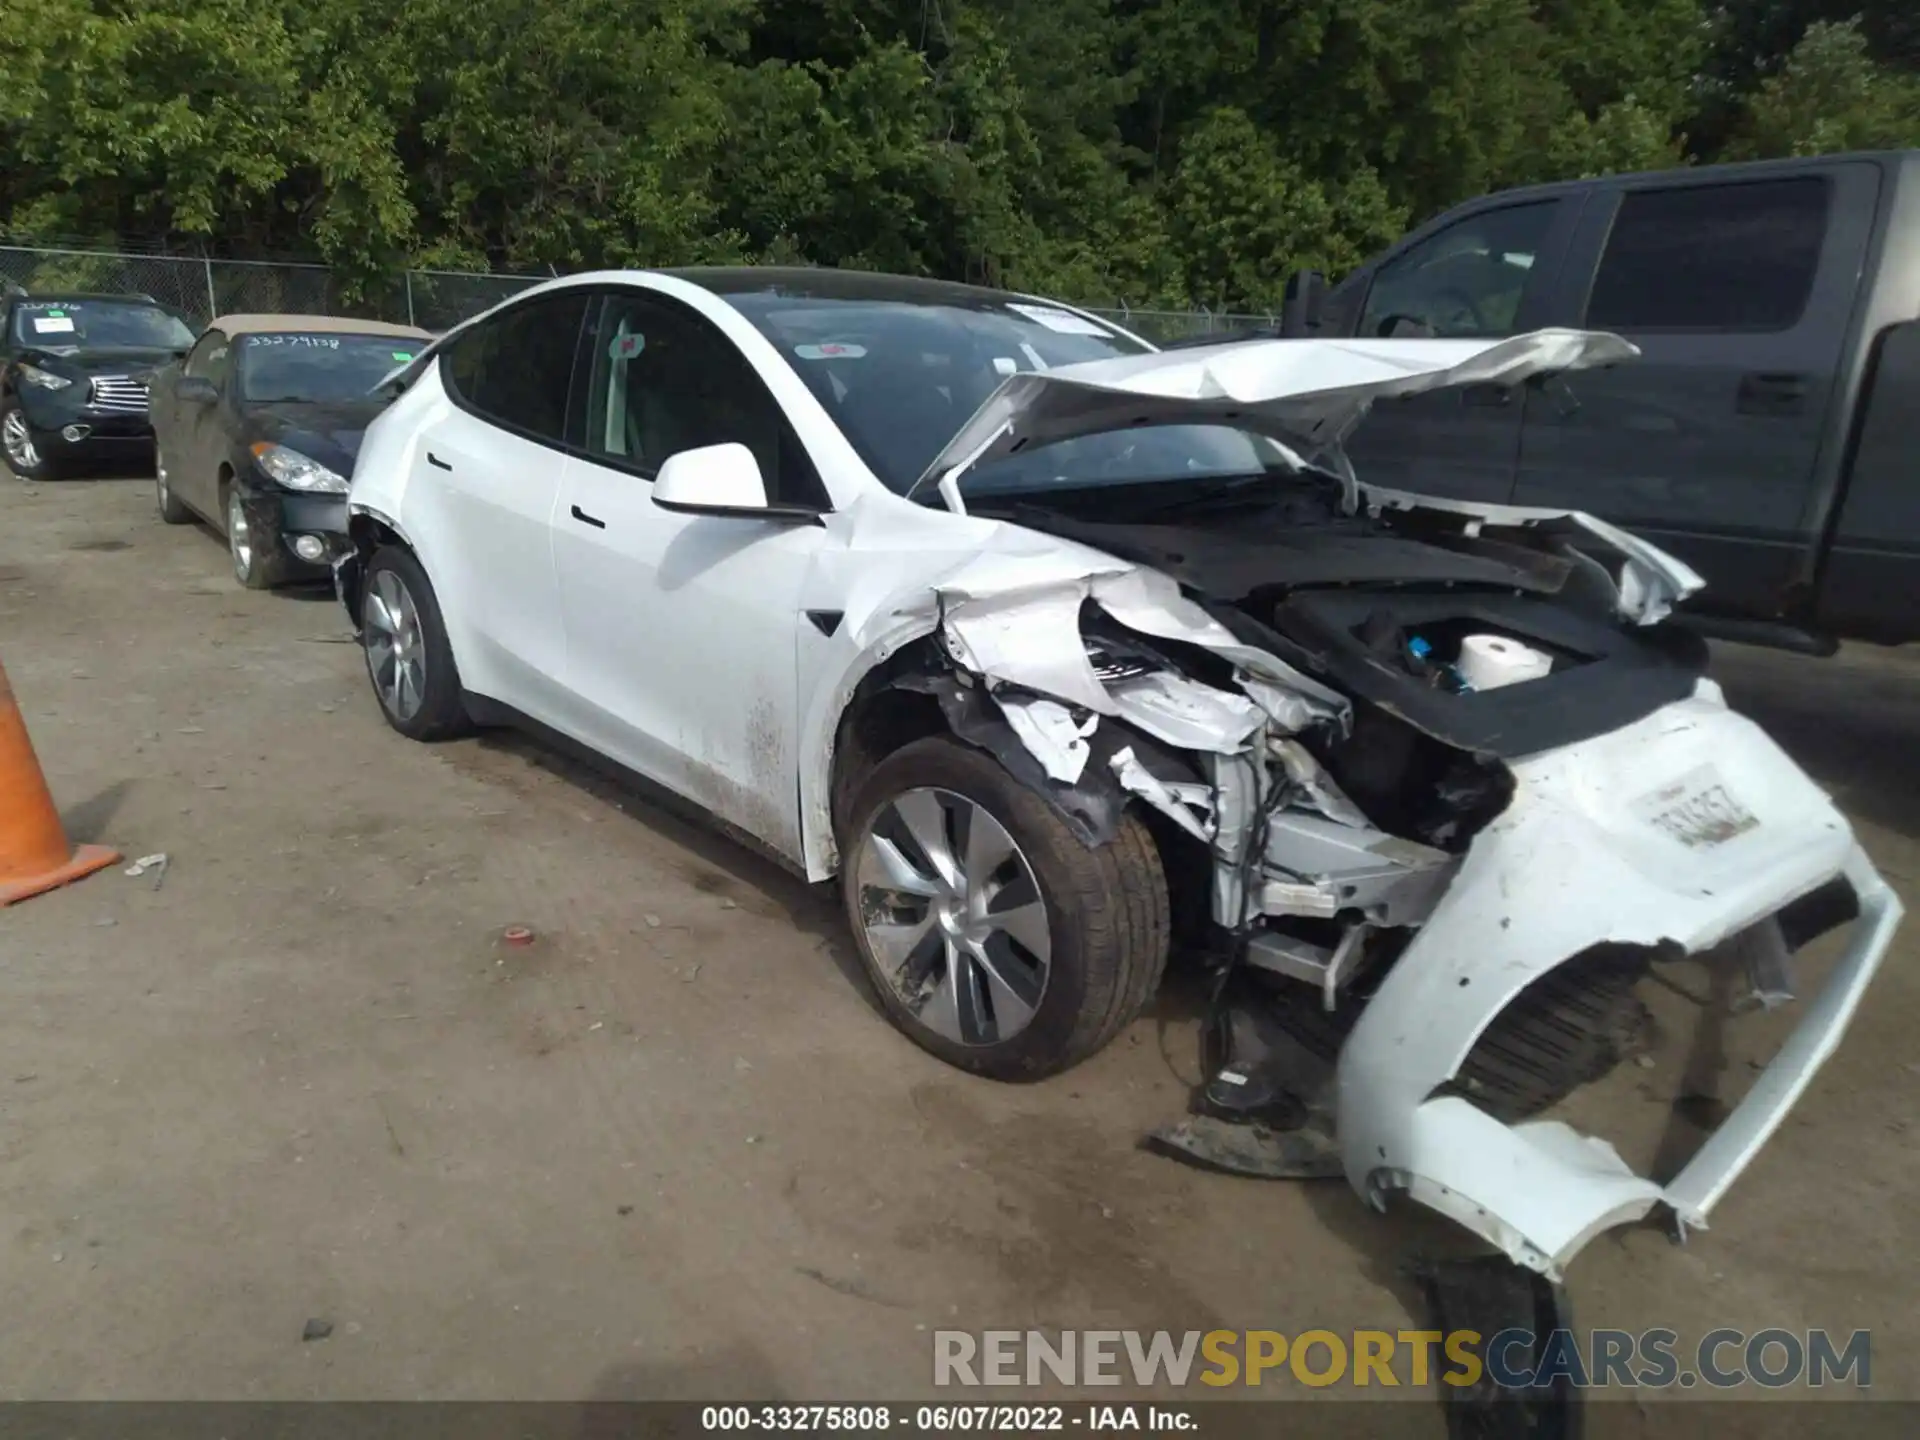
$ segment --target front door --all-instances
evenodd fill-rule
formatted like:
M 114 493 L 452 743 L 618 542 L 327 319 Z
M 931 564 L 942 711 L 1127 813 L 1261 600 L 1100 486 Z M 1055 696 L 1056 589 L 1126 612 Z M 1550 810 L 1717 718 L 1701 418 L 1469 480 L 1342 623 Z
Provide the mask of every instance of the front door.
M 1548 274 L 1571 231 L 1578 198 L 1532 200 L 1479 210 L 1444 226 L 1383 261 L 1368 285 L 1355 328 L 1362 339 L 1398 336 L 1492 340 L 1532 329 L 1549 286 Z M 1511 495 L 1519 459 L 1523 404 L 1514 388 L 1475 385 L 1376 403 L 1345 446 L 1360 480 L 1459 500 L 1505 503 Z
M 174 395 L 166 445 L 169 489 L 183 502 L 209 520 L 223 535 L 227 526 L 218 473 L 225 451 L 221 412 L 228 400 L 226 390 L 233 373 L 231 345 L 227 335 L 212 329 L 202 336 L 182 366 L 181 376 L 206 380 L 214 386 L 217 398 L 195 400 Z
M 1586 328 L 1617 332 L 1641 348 L 1641 358 L 1619 366 L 1568 375 L 1528 392 L 1516 502 L 1586 510 L 1643 535 L 1693 565 L 1709 583 L 1694 607 L 1768 613 L 1781 603 L 1806 544 L 1806 518 L 1823 445 L 1842 443 L 1827 424 L 1875 209 L 1879 173 L 1873 165 L 1852 162 L 1825 173 L 1714 181 L 1669 181 L 1630 187 L 1594 202 L 1566 276 L 1593 276 L 1590 288 L 1566 307 Z
M 669 456 L 708 445 L 739 441 L 754 452 L 773 503 L 825 509 L 821 484 L 765 385 L 728 338 L 690 307 L 651 292 L 622 290 L 608 292 L 590 324 L 579 367 L 586 384 L 577 409 L 586 451 L 569 461 L 554 521 L 554 548 L 567 635 L 567 673 L 583 740 L 790 857 L 799 857 L 797 647 L 802 583 L 827 532 L 821 526 L 741 515 L 693 515 L 667 511 L 651 503 L 652 479 Z

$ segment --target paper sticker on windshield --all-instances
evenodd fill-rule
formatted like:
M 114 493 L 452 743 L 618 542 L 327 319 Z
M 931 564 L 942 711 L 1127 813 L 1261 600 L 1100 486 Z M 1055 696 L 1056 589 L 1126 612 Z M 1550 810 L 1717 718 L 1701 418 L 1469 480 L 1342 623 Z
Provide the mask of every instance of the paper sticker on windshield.
M 36 334 L 71 333 L 75 332 L 75 324 L 72 318 L 53 312 L 43 315 L 30 316 Z
M 1001 356 L 995 356 L 992 362 L 995 372 L 1004 377 L 1012 376 L 1019 372 L 1019 363 L 1011 357 Z
M 1079 315 L 1054 307 L 1028 303 L 1010 302 L 1008 308 L 1058 333 L 1106 338 L 1112 334 L 1107 328 Z
M 415 358 L 415 354 L 408 352 L 394 351 L 390 353 L 390 357 L 394 362 L 405 363 L 410 362 Z
M 798 358 L 810 360 L 845 359 L 859 359 L 866 356 L 867 350 L 859 345 L 840 342 L 831 342 L 820 344 L 797 345 L 793 351 Z
M 643 353 L 646 344 L 644 335 L 639 333 L 625 333 L 616 336 L 611 343 L 609 350 L 610 357 L 616 360 L 630 360 Z

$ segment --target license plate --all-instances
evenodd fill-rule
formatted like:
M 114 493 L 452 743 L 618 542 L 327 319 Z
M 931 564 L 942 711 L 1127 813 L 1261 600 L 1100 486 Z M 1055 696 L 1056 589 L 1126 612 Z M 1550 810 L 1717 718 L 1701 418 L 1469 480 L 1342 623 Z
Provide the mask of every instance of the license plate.
M 1760 821 L 1750 812 L 1711 765 L 1703 765 L 1635 801 L 1632 808 L 1640 818 L 1689 849 L 1713 848 L 1758 827 Z

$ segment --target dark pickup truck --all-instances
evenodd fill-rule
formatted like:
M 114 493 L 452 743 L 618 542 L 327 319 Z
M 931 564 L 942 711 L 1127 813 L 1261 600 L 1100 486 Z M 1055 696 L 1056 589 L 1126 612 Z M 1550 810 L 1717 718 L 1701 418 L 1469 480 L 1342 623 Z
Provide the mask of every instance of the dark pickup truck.
M 1359 475 L 1374 483 L 1469 500 L 1582 509 L 1643 535 L 1691 564 L 1709 582 L 1681 614 L 1706 633 L 1826 654 L 1842 638 L 1898 643 L 1920 639 L 1920 150 L 1696 168 L 1554 184 L 1491 194 L 1442 214 L 1322 294 L 1315 275 L 1296 277 L 1282 329 L 1286 334 L 1493 337 L 1558 325 L 1617 332 L 1642 350 L 1639 361 L 1510 388 L 1472 387 L 1380 404 L 1347 445 Z

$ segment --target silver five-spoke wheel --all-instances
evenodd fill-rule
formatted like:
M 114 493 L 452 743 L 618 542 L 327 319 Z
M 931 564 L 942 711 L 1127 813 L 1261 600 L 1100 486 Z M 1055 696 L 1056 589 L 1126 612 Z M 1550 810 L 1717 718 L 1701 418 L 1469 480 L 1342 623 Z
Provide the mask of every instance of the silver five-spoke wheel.
M 878 967 L 902 1003 L 936 1034 L 964 1045 L 992 1045 L 1017 1036 L 1031 1021 L 1047 989 L 1052 953 L 1047 914 L 1031 864 L 1004 827 L 984 807 L 944 788 L 918 788 L 904 792 L 878 811 L 859 843 L 857 877 L 865 937 Z
M 0 426 L 0 439 L 11 467 L 21 474 L 38 469 L 40 458 L 24 416 L 17 408 L 7 412 Z
M 396 721 L 407 722 L 418 712 L 424 699 L 426 658 L 418 609 L 403 580 L 390 569 L 376 572 L 363 605 L 363 637 L 370 675 L 382 705 Z

